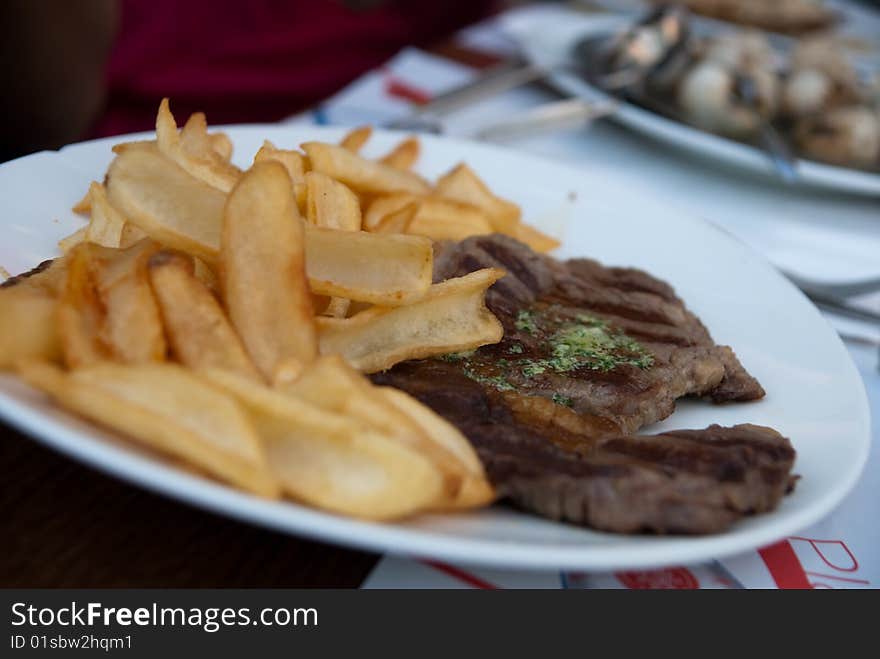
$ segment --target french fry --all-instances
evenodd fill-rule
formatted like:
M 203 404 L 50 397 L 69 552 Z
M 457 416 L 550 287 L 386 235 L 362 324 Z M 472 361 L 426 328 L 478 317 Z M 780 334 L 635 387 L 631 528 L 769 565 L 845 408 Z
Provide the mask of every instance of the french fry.
M 340 146 L 315 142 L 310 142 L 302 145 L 308 156 L 313 170 L 321 172 L 349 186 L 357 192 L 376 194 L 395 192 L 409 192 L 425 195 L 430 189 L 426 181 L 413 172 L 401 170 L 382 163 L 364 158 Z
M 461 240 L 473 235 L 480 235 L 492 233 L 492 225 L 486 214 L 473 206 L 434 195 L 420 196 L 407 193 L 396 193 L 376 198 L 370 205 L 364 215 L 364 225 L 368 230 L 381 233 L 396 232 L 423 236 L 436 240 Z M 412 218 L 404 223 L 399 212 L 409 204 L 415 204 L 416 208 Z
M 58 301 L 56 315 L 57 329 L 63 351 L 64 360 L 68 367 L 75 368 L 111 359 L 112 355 L 111 348 L 104 343 L 101 331 L 104 319 L 104 311 L 97 291 L 92 260 L 92 250 L 96 247 L 90 243 L 80 243 L 69 254 L 66 282 Z
M 425 236 L 435 241 L 446 240 L 459 241 L 471 236 L 488 234 L 492 233 L 492 226 L 487 216 L 475 207 L 436 197 L 426 197 L 421 200 L 417 211 L 413 219 L 407 226 L 407 233 Z
M 444 485 L 442 473 L 425 457 L 409 446 L 374 430 L 353 419 L 321 409 L 288 392 L 279 392 L 226 371 L 212 371 L 200 373 L 208 381 L 235 396 L 251 413 L 265 446 L 270 467 L 286 493 L 306 503 L 334 512 L 369 519 L 392 519 L 407 516 L 429 507 L 442 498 Z
M 142 146 L 123 150 L 113 161 L 108 169 L 106 186 L 109 200 L 126 218 L 152 238 L 163 245 L 198 256 L 209 263 L 217 262 L 226 194 L 195 178 L 159 153 L 154 147 Z
M 369 204 L 363 216 L 363 225 L 365 230 L 370 231 L 378 231 L 381 224 L 385 221 L 387 217 L 399 211 L 403 208 L 408 205 L 414 204 L 417 208 L 420 201 L 423 197 L 419 195 L 403 192 L 399 192 L 386 195 L 379 196 L 373 199 Z
M 61 258 L 41 265 L 30 273 L 8 279 L 0 287 L 0 370 L 11 369 L 19 359 L 34 359 L 57 361 L 62 357 L 62 348 L 55 320 L 56 302 L 67 274 L 67 259 Z
M 123 227 L 120 238 L 120 244 L 119 246 L 124 248 L 132 245 L 148 237 L 146 233 L 136 225 L 126 221 Z
M 324 174 L 319 172 L 308 172 L 305 176 L 307 195 L 307 221 L 316 226 L 351 231 L 360 231 L 362 222 L 359 199 L 348 187 Z
M 109 169 L 107 188 L 110 200 L 129 220 L 162 245 L 197 256 L 211 266 L 218 262 L 225 195 L 190 176 L 150 148 L 133 148 L 125 151 L 115 158 Z M 430 282 L 433 254 L 429 240 L 413 236 L 381 236 L 360 232 L 347 232 L 311 226 L 305 226 L 308 274 L 312 290 L 317 294 L 390 305 L 402 304 L 423 294 Z
M 265 140 L 262 146 L 255 155 L 254 159 L 254 163 L 272 160 L 279 162 L 284 166 L 288 173 L 294 186 L 305 184 L 305 176 L 307 169 L 306 157 L 298 151 L 294 150 L 284 150 L 276 148 L 272 142 Z
M 194 177 L 223 192 L 229 192 L 241 176 L 241 171 L 218 154 L 208 140 L 200 144 L 195 140 L 188 141 L 186 149 L 178 131 L 176 122 L 170 110 L 168 99 L 164 98 L 160 104 L 156 120 L 156 141 L 160 152 Z
M 560 241 L 552 237 L 525 223 L 522 223 L 516 226 L 514 237 L 535 251 L 541 253 L 545 253 L 553 250 L 557 248 L 561 245 Z
M 149 259 L 159 249 L 159 245 L 147 238 L 128 248 L 119 250 L 101 250 L 92 244 L 91 253 L 94 282 L 103 312 L 103 317 L 99 336 L 104 345 L 108 346 L 112 357 L 117 361 L 132 364 L 164 361 L 167 350 L 159 308 L 149 281 L 147 266 Z
M 217 300 L 206 286 L 194 274 L 195 269 L 192 257 L 177 252 L 163 251 L 153 255 L 148 262 L 150 280 L 161 310 L 164 326 L 174 355 L 181 363 L 194 370 L 213 368 L 229 370 L 254 379 L 260 379 L 259 374 Z
M 372 135 L 372 126 L 366 125 L 354 129 L 347 133 L 340 142 L 340 146 L 353 153 L 358 153 L 363 147 Z
M 65 408 L 126 435 L 149 447 L 171 456 L 181 458 L 219 478 L 260 496 L 277 497 L 280 488 L 268 469 L 265 454 L 255 430 L 247 415 L 233 399 L 179 366 L 168 364 L 130 366 L 107 363 L 83 368 L 67 373 L 47 363 L 29 362 L 20 365 L 20 375 L 33 386 L 47 393 Z
M 346 232 L 307 225 L 305 236 L 309 282 L 314 293 L 391 306 L 407 304 L 422 297 L 427 291 L 431 281 L 433 264 L 433 250 L 430 240 L 417 236 L 381 235 L 364 232 Z
M 505 274 L 501 269 L 484 269 L 434 285 L 419 301 L 406 306 L 391 308 L 375 307 L 347 319 L 317 318 L 321 354 L 340 354 L 353 366 L 362 372 L 370 373 L 390 368 L 401 361 L 472 349 L 500 341 L 503 335 L 503 328 L 495 316 L 486 308 L 484 299 L 487 288 Z
M 458 429 L 426 406 L 405 392 L 392 387 L 375 387 L 373 390 L 390 402 L 413 422 L 417 424 L 431 441 L 456 458 L 462 479 L 461 486 L 455 496 L 445 506 L 449 508 L 458 509 L 483 506 L 493 502 L 495 493 L 486 476 L 483 466 L 472 445 Z
M 91 209 L 91 205 L 89 192 L 87 191 L 81 199 L 71 208 L 72 212 L 82 215 L 88 215 Z
M 493 194 L 486 185 L 468 165 L 462 163 L 437 180 L 435 190 L 436 194 L 461 203 L 472 205 L 486 213 L 489 217 L 494 230 L 509 235 L 513 235 L 520 220 L 521 212 L 518 206 Z
M 89 190 L 89 194 L 91 213 L 91 218 L 86 230 L 84 240 L 90 242 L 107 247 L 122 247 L 122 236 L 126 220 L 108 201 L 104 186 L 96 182 L 91 182 Z
M 233 152 L 233 143 L 226 133 L 219 132 L 208 135 L 211 147 L 220 157 L 223 161 L 230 162 Z
M 91 243 L 81 243 L 71 253 L 66 284 L 58 302 L 57 313 L 58 329 L 67 365 L 74 368 L 107 360 L 116 360 L 131 364 L 164 360 L 166 348 L 159 312 L 147 278 L 146 261 L 159 247 L 151 241 L 145 240 L 125 250 L 116 250 Z
M 87 225 L 80 228 L 74 232 L 58 241 L 58 246 L 61 252 L 65 254 L 72 250 L 75 246 L 84 241 L 87 233 L 88 225 Z
M 409 229 L 415 218 L 419 210 L 419 204 L 416 200 L 399 209 L 391 212 L 385 216 L 374 230 L 377 233 L 402 234 L 409 233 Z
M 257 163 L 243 176 L 230 195 L 225 209 L 221 245 L 221 277 L 225 303 L 232 323 L 257 367 L 268 381 L 295 376 L 317 355 L 317 343 L 310 292 L 305 273 L 304 223 L 300 217 L 293 197 L 291 181 L 283 166 L 276 162 Z
M 185 153 L 196 157 L 200 157 L 212 150 L 222 160 L 228 162 L 231 158 L 233 150 L 233 145 L 229 137 L 224 133 L 208 134 L 206 117 L 203 112 L 196 112 L 191 115 L 180 131 L 180 143 Z
M 283 392 L 292 394 L 326 411 L 337 413 L 360 422 L 374 430 L 408 445 L 429 459 L 444 475 L 443 501 L 457 498 L 465 474 L 456 454 L 441 443 L 435 442 L 421 426 L 385 396 L 364 377 L 350 366 L 338 354 L 320 358 L 296 380 L 279 388 Z
M 405 170 L 410 170 L 419 157 L 420 151 L 420 144 L 417 137 L 412 136 L 402 141 L 387 154 L 379 160 L 382 163 L 398 169 Z
M 306 176 L 307 202 L 307 220 L 313 225 L 347 231 L 359 231 L 361 227 L 361 213 L 359 199 L 348 187 L 319 172 L 308 172 Z M 329 302 L 324 313 L 334 317 L 345 317 L 351 301 L 340 297 L 333 297 Z

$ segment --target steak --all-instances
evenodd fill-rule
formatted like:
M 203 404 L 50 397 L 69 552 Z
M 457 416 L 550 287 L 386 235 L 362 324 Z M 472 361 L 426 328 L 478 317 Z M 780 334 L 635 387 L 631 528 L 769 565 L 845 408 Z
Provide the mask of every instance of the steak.
M 438 245 L 435 261 L 435 281 L 487 267 L 501 267 L 509 273 L 487 293 L 487 304 L 505 326 L 504 340 L 471 353 L 405 362 L 372 377 L 374 382 L 406 390 L 457 426 L 474 445 L 498 494 L 527 510 L 552 518 L 616 532 L 703 533 L 719 531 L 744 515 L 771 510 L 795 482 L 790 473 L 796 455 L 788 440 L 769 428 L 747 425 L 671 432 L 653 436 L 634 435 L 639 428 L 667 417 L 682 396 L 700 396 L 717 403 L 754 400 L 765 395 L 759 383 L 745 370 L 729 347 L 716 345 L 699 319 L 688 310 L 669 285 L 637 269 L 605 267 L 587 258 L 561 262 L 535 253 L 511 238 L 497 235 L 471 238 L 459 243 Z

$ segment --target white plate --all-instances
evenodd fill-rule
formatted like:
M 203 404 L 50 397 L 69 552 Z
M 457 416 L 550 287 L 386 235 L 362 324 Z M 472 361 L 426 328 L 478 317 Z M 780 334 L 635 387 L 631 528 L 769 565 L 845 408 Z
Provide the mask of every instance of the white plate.
M 526 58 L 533 63 L 556 70 L 547 78 L 564 93 L 590 100 L 608 100 L 608 95 L 588 83 L 581 77 L 559 68 L 559 64 L 566 61 L 573 45 L 584 36 L 597 33 L 609 33 L 623 25 L 629 18 L 615 15 L 589 15 L 560 8 L 542 11 L 514 13 L 504 18 L 504 27 L 518 42 Z M 622 103 L 612 117 L 623 125 L 652 137 L 682 148 L 772 177 L 777 176 L 766 155 L 757 148 L 667 118 L 629 103 Z M 799 158 L 797 166 L 800 183 L 862 194 L 880 194 L 880 175 L 848 168 L 834 166 Z
M 637 265 L 671 282 L 721 343 L 733 345 L 746 366 L 769 392 L 765 400 L 752 404 L 720 406 L 694 402 L 683 402 L 671 418 L 647 431 L 751 422 L 773 426 L 791 438 L 799 454 L 795 469 L 803 478 L 777 511 L 745 520 L 724 533 L 703 537 L 661 537 L 612 535 L 555 523 L 499 506 L 471 514 L 425 516 L 400 524 L 365 523 L 331 515 L 288 502 L 266 502 L 177 469 L 49 405 L 44 398 L 8 376 L 0 377 L 0 416 L 42 442 L 96 468 L 168 496 L 242 520 L 317 539 L 379 551 L 501 567 L 595 569 L 630 568 L 694 562 L 728 555 L 773 542 L 818 520 L 834 508 L 855 483 L 866 459 L 869 445 L 869 415 L 863 385 L 840 340 L 812 305 L 757 255 L 712 225 L 667 211 L 665 205 L 594 173 L 589 168 L 573 169 L 500 148 L 425 136 L 420 172 L 432 178 L 463 159 L 476 168 L 496 191 L 522 204 L 526 218 L 563 237 L 563 256 L 588 255 L 612 264 Z M 69 210 L 93 178 L 100 181 L 110 160 L 112 140 L 101 140 L 21 159 L 0 166 L 0 194 L 5 212 L 0 217 L 0 264 L 16 273 L 56 254 L 56 241 L 82 224 Z M 304 127 L 256 126 L 231 129 L 238 164 L 246 165 L 265 137 L 288 148 L 307 140 L 339 140 L 342 130 Z M 401 136 L 380 132 L 370 141 L 368 153 L 380 154 Z

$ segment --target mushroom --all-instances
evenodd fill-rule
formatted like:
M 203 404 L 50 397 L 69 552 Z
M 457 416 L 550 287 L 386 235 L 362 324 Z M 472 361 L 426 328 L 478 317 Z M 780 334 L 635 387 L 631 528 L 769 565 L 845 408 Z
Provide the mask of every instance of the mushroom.
M 865 106 L 850 106 L 832 109 L 821 115 L 802 119 L 795 125 L 794 134 L 797 145 L 809 157 L 830 163 L 868 167 L 880 164 L 880 116 L 876 110 Z
M 759 68 L 737 70 L 717 59 L 704 59 L 689 70 L 680 82 L 678 92 L 678 103 L 688 119 L 696 125 L 711 131 L 742 137 L 755 133 L 763 121 L 773 117 L 777 107 L 778 81 L 774 72 Z

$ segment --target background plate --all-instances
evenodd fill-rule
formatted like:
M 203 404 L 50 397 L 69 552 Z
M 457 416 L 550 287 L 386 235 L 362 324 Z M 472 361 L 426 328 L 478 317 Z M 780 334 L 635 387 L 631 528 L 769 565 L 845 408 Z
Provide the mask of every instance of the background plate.
M 531 62 L 554 70 L 547 79 L 561 91 L 571 96 L 594 100 L 609 99 L 608 95 L 588 83 L 580 76 L 561 69 L 558 65 L 566 60 L 573 44 L 586 35 L 597 33 L 609 33 L 632 19 L 616 15 L 591 15 L 559 8 L 537 12 L 516 12 L 504 18 L 504 27 L 518 42 L 526 58 Z M 621 103 L 613 116 L 613 120 L 653 138 L 741 167 L 773 177 L 778 178 L 766 155 L 757 148 L 676 121 L 629 103 Z M 868 172 L 798 159 L 799 183 L 861 194 L 880 195 L 880 175 Z
M 742 405 L 717 406 L 690 401 L 682 403 L 670 418 L 646 431 L 748 422 L 772 426 L 791 438 L 798 452 L 796 471 L 804 478 L 776 512 L 744 520 L 725 533 L 703 537 L 663 537 L 610 535 L 552 522 L 499 506 L 469 514 L 427 515 L 394 525 L 354 521 L 287 502 L 264 501 L 172 467 L 160 459 L 49 405 L 43 397 L 9 376 L 0 376 L 0 417 L 48 445 L 101 470 L 176 499 L 246 521 L 321 540 L 386 552 L 466 563 L 541 569 L 616 569 L 687 563 L 725 556 L 773 542 L 820 519 L 837 505 L 857 480 L 869 451 L 869 413 L 862 383 L 840 340 L 815 308 L 760 257 L 712 225 L 677 215 L 663 204 L 588 169 L 573 169 L 497 147 L 426 136 L 419 172 L 433 178 L 464 159 L 499 193 L 520 203 L 527 219 L 565 240 L 560 256 L 589 255 L 610 264 L 635 265 L 671 282 L 720 343 L 733 345 L 746 367 L 760 380 L 769 394 L 763 401 Z M 15 274 L 57 254 L 56 241 L 83 224 L 69 209 L 82 196 L 91 180 L 101 180 L 112 157 L 110 146 L 123 138 L 112 138 L 38 154 L 0 165 L 0 194 L 5 211 L 0 218 L 0 264 Z M 307 140 L 337 141 L 344 130 L 311 127 L 251 126 L 228 129 L 236 147 L 236 163 L 246 166 L 265 138 L 287 149 Z M 402 135 L 379 130 L 368 145 L 367 153 L 378 155 L 391 147 Z

